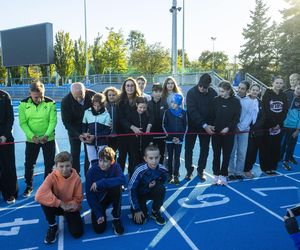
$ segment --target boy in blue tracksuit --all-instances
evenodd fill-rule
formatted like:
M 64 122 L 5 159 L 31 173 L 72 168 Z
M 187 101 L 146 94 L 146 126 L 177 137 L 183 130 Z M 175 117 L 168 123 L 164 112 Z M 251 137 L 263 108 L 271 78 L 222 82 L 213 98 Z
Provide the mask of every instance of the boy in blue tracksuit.
M 113 218 L 112 225 L 114 229 L 115 234 L 120 235 L 124 233 L 124 229 L 121 222 L 120 218 L 121 214 L 121 193 L 122 187 L 125 183 L 125 177 L 119 165 L 115 160 L 115 153 L 113 149 L 109 147 L 106 147 L 99 152 L 99 161 L 93 161 L 92 166 L 88 171 L 86 177 L 86 195 L 88 203 L 91 208 L 91 214 L 92 224 L 94 229 L 96 233 L 101 233 L 105 231 L 106 227 L 106 209 L 111 203 L 113 208 L 112 212 Z
M 181 150 L 184 139 L 185 133 L 187 132 L 188 126 L 187 113 L 182 108 L 183 98 L 181 94 L 175 93 L 173 96 L 171 103 L 171 107 L 165 111 L 163 118 L 163 129 L 167 135 L 166 142 L 168 154 L 168 164 L 169 178 L 169 182 L 174 184 L 179 185 L 179 180 L 178 175 L 179 177 L 180 158 Z M 174 167 L 173 164 L 173 155 L 174 157 Z M 173 134 L 178 133 L 180 134 Z
M 289 107 L 287 116 L 285 120 L 284 121 L 284 125 L 283 138 L 281 148 L 281 157 L 283 160 L 283 167 L 287 170 L 291 170 L 291 165 L 290 167 L 289 162 L 293 157 L 294 146 L 296 143 L 298 138 L 300 127 L 300 84 L 297 84 L 293 92 L 285 92 L 286 96 L 287 96 L 288 102 Z
M 163 204 L 164 199 L 165 195 L 165 188 L 164 184 L 167 179 L 167 169 L 163 165 L 159 164 L 160 156 L 160 152 L 157 146 L 151 145 L 145 148 L 144 157 L 145 163 L 138 165 L 135 170 L 128 184 L 129 196 L 130 201 L 133 220 L 135 224 L 143 224 L 148 216 L 148 211 L 146 202 L 149 200 L 153 200 L 152 210 L 151 217 L 155 220 L 157 224 L 162 225 L 166 223 L 165 219 L 160 215 L 160 209 Z

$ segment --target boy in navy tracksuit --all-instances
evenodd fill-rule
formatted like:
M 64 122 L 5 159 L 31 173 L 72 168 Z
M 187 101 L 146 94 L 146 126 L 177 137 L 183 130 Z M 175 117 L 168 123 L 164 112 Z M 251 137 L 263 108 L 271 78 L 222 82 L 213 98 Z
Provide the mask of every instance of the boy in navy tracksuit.
M 294 158 L 293 157 L 294 150 L 294 146 L 297 141 L 299 133 L 300 127 L 300 84 L 299 84 L 295 86 L 295 88 L 294 92 L 287 92 L 285 93 L 287 97 L 288 101 L 288 106 L 289 108 L 287 116 L 284 122 L 283 139 L 281 147 L 281 155 L 284 161 L 283 166 L 286 170 L 290 170 L 292 168 L 289 164 L 290 159 Z
M 166 134 L 171 133 L 167 136 L 166 141 L 168 153 L 168 163 L 169 179 L 169 183 L 173 183 L 177 185 L 179 184 L 179 179 L 180 155 L 185 133 L 187 132 L 187 113 L 181 107 L 183 99 L 182 94 L 175 93 L 172 100 L 171 104 L 171 108 L 170 108 L 164 113 L 163 122 L 163 128 Z M 174 157 L 174 167 L 173 164 L 173 155 Z M 177 132 L 181 134 L 173 134 Z
M 125 183 L 125 177 L 120 166 L 115 160 L 115 153 L 113 149 L 109 147 L 106 147 L 99 152 L 99 161 L 93 161 L 92 166 L 88 171 L 86 177 L 86 195 L 88 203 L 91 208 L 91 214 L 92 224 L 94 229 L 96 233 L 101 233 L 105 231 L 106 227 L 106 209 L 111 203 L 113 208 L 112 212 L 113 218 L 112 225 L 114 229 L 115 234 L 120 235 L 124 233 L 124 229 L 121 222 L 120 218 L 121 214 L 121 193 L 122 187 Z
M 160 215 L 160 209 L 163 204 L 164 199 L 165 195 L 165 188 L 164 184 L 167 179 L 167 169 L 163 165 L 159 164 L 160 157 L 160 153 L 158 148 L 153 145 L 149 145 L 145 150 L 144 159 L 146 163 L 137 166 L 132 176 L 128 185 L 130 204 L 131 202 L 131 208 L 134 224 L 143 224 L 148 216 L 147 200 L 153 200 L 152 210 L 151 217 L 155 220 L 157 224 L 162 225 L 166 223 L 165 219 Z

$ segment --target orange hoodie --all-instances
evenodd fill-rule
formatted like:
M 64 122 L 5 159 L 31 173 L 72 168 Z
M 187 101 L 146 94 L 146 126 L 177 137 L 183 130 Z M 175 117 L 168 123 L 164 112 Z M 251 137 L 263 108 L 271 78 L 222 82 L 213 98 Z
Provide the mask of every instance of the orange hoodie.
M 80 210 L 81 206 L 81 203 L 83 199 L 82 189 L 82 185 L 80 177 L 73 168 L 70 177 L 66 178 L 63 177 L 58 170 L 53 170 L 46 178 L 42 184 L 37 191 L 35 198 L 36 201 L 46 206 L 51 207 L 58 207 L 62 201 L 67 204 L 73 204 L 78 206 L 76 210 Z

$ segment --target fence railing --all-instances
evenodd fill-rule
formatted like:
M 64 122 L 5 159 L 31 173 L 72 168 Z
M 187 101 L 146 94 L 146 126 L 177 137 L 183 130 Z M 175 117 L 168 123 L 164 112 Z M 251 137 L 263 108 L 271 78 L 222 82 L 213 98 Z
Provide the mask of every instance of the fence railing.
M 261 88 L 261 95 L 263 95 L 266 90 L 268 87 L 268 86 L 253 76 L 251 74 L 247 73 L 245 75 L 245 80 L 249 82 L 250 84 L 255 83 L 259 84 Z

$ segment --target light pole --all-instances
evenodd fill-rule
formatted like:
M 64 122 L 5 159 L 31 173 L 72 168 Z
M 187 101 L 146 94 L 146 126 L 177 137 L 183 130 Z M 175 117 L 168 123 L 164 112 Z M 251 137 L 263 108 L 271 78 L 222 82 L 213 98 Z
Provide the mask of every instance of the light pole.
M 179 11 L 181 10 L 180 6 L 178 9 L 177 6 L 177 0 L 173 0 L 173 4 L 170 10 L 170 11 L 172 14 L 172 73 L 173 75 L 177 75 L 177 11 Z
M 215 57 L 214 48 L 214 44 L 216 40 L 216 37 L 211 37 L 211 39 L 213 43 L 213 53 L 212 51 L 213 55 L 212 70 L 214 73 L 215 65 Z
M 87 35 L 87 26 L 86 9 L 86 0 L 84 0 L 84 16 L 85 32 L 85 59 L 86 63 L 85 72 L 86 83 L 88 82 L 89 74 L 89 69 L 88 56 L 88 52 Z
M 183 11 L 182 27 L 182 79 L 181 84 L 183 84 L 184 77 L 185 65 L 185 0 L 183 0 L 182 13 Z

